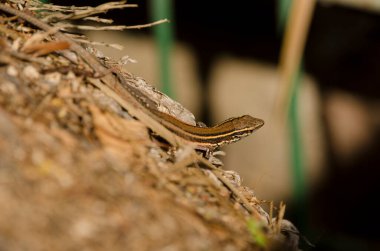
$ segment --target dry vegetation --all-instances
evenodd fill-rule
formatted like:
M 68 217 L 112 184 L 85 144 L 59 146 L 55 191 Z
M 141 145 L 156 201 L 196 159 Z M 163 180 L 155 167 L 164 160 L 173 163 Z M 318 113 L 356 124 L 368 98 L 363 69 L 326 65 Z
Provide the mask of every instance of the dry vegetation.
M 92 84 L 97 74 L 77 55 L 71 51 L 67 43 L 55 40 L 53 32 L 41 31 L 21 18 L 0 12 L 0 206 L 0 250 L 259 250 L 271 240 L 281 238 L 280 229 L 281 223 L 271 222 L 270 218 L 261 208 L 251 189 L 242 186 L 236 173 L 211 168 L 195 158 L 178 162 L 178 156 L 169 151 L 167 143 L 159 141 L 148 132 L 149 126 L 132 118 L 122 106 Z M 75 9 L 47 5 L 41 6 L 32 1 L 25 5 L 22 1 L 16 1 L 30 13 L 40 8 L 46 10 L 40 13 L 45 20 L 54 21 L 54 27 L 64 27 L 63 20 L 88 17 L 100 11 L 83 8 Z M 130 74 L 125 74 L 130 78 L 135 78 Z

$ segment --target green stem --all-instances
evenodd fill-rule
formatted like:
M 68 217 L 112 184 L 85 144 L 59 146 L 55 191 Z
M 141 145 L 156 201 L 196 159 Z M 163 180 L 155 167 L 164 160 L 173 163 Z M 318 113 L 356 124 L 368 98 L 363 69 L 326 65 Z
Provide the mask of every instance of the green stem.
M 291 154 L 293 177 L 293 185 L 295 200 L 298 205 L 305 203 L 306 191 L 306 186 L 304 168 L 304 156 L 302 142 L 301 132 L 300 127 L 300 123 L 298 111 L 298 100 L 302 71 L 300 68 L 295 74 L 293 81 L 289 111 L 289 127 L 291 150 Z
M 173 23 L 172 6 L 173 8 L 172 0 L 151 0 L 151 15 L 153 20 L 157 20 L 166 18 L 170 20 L 170 23 L 162 24 L 154 27 L 154 33 L 156 42 L 158 46 L 160 74 L 160 82 L 162 85 L 162 91 L 172 98 L 174 94 L 171 81 L 171 67 L 170 56 L 172 48 L 173 40 L 173 28 L 172 21 Z

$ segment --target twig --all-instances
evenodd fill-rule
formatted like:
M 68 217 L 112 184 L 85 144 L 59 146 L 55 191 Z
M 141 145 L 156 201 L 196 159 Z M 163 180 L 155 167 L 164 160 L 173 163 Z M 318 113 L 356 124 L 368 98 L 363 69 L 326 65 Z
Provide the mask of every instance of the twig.
M 68 23 L 63 25 L 62 28 L 74 28 L 82 30 L 94 30 L 98 31 L 109 30 L 116 30 L 120 31 L 128 29 L 140 29 L 150 27 L 164 23 L 166 23 L 170 21 L 167 19 L 163 19 L 151 23 L 140 25 L 127 26 L 123 25 L 105 26 L 94 26 L 82 25 L 68 24 Z
M 69 7 L 49 4 L 45 4 L 41 7 L 33 7 L 29 10 L 36 10 L 40 11 L 43 10 L 54 11 L 67 12 L 71 12 L 70 14 L 56 13 L 46 16 L 45 16 L 43 20 L 46 21 L 54 19 L 65 20 L 75 20 L 79 19 L 93 15 L 106 12 L 113 9 L 121 9 L 129 7 L 138 7 L 138 4 L 125 4 L 126 1 L 122 1 L 118 2 L 110 2 L 99 5 L 95 7 L 91 7 L 87 6 L 84 8 L 71 6 Z
M 165 23 L 169 23 L 170 21 L 167 19 L 163 19 L 161 20 L 160 20 L 150 23 L 142 25 L 127 26 L 127 29 L 138 29 L 151 27 L 159 24 Z
M 113 48 L 118 50 L 122 50 L 125 48 L 122 45 L 118 44 L 111 43 L 113 44 L 108 43 L 93 41 L 89 41 L 84 39 L 76 38 L 75 37 L 75 41 L 85 44 L 90 44 L 94 46 L 103 46 Z

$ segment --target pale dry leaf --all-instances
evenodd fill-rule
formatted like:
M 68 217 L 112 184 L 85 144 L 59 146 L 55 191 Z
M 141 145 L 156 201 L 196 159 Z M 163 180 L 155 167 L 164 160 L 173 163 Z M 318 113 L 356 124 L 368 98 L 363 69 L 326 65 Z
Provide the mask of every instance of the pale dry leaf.
M 95 133 L 99 139 L 100 142 L 106 147 L 110 147 L 115 149 L 123 153 L 134 151 L 134 147 L 137 151 L 141 151 L 141 149 L 137 149 L 147 145 L 151 144 L 149 137 L 148 132 L 145 126 L 141 123 L 137 121 L 131 120 L 127 120 L 116 115 L 108 112 L 102 112 L 100 109 L 93 105 L 89 106 L 93 118 Z

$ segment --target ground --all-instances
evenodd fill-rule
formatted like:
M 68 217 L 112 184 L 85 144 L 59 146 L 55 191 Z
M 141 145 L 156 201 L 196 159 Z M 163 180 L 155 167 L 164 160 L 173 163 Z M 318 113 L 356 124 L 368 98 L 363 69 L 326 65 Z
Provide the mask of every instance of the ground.
M 132 118 L 129 111 L 100 86 L 107 86 L 106 79 L 97 75 L 65 41 L 55 40 L 54 32 L 41 31 L 22 19 L 1 12 L 0 33 L 1 50 L 0 59 L 0 182 L 0 250 L 259 250 L 270 247 L 274 240 L 278 240 L 281 224 L 271 220 L 250 188 L 241 186 L 239 174 L 213 167 L 207 160 L 192 155 L 193 149 L 184 147 L 174 148 L 157 135 L 151 133 L 152 126 L 145 121 Z M 131 80 L 136 79 L 132 74 L 125 74 Z

